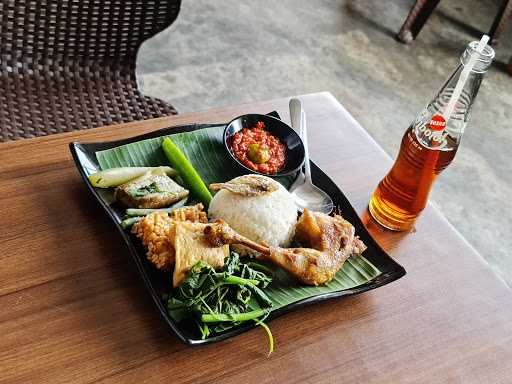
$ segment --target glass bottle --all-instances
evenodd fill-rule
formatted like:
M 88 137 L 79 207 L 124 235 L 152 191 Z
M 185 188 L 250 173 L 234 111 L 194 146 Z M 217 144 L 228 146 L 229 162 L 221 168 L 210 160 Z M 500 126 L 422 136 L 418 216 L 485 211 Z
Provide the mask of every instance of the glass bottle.
M 469 44 L 460 58 L 460 63 L 433 100 L 425 107 L 405 132 L 397 159 L 389 172 L 379 184 L 373 194 L 369 203 L 369 210 L 373 218 L 386 228 L 399 231 L 410 230 L 421 211 L 425 208 L 431 188 L 438 175 L 450 164 L 455 155 L 465 128 L 470 116 L 470 111 L 485 73 L 489 67 L 494 57 L 494 51 L 488 44 L 480 54 L 476 53 L 478 42 L 474 41 Z M 478 55 L 475 63 L 465 83 L 461 93 L 449 118 L 445 120 L 446 107 L 464 68 L 468 63 L 473 52 Z

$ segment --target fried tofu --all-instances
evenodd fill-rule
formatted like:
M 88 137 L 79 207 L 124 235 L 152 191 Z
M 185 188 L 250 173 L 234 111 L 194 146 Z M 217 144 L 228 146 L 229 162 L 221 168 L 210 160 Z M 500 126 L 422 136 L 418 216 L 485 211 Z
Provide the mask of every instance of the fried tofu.
M 208 224 L 187 222 L 176 222 L 174 243 L 175 253 L 175 266 L 173 276 L 173 286 L 176 287 L 180 285 L 185 278 L 190 269 L 200 260 L 201 260 L 215 269 L 220 268 L 224 265 L 224 259 L 229 256 L 229 245 L 216 246 L 211 244 L 203 233 Z

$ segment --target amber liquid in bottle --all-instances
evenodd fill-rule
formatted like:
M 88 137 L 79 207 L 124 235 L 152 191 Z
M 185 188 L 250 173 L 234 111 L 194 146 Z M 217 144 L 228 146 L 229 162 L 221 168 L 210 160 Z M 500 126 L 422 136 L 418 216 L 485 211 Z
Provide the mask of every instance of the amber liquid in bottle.
M 373 217 L 382 225 L 393 230 L 403 231 L 411 228 L 416 218 L 425 207 L 427 203 L 430 190 L 438 174 L 442 172 L 452 161 L 456 152 L 456 148 L 448 151 L 434 150 L 424 147 L 419 143 L 411 126 L 406 132 L 402 140 L 399 154 L 392 168 L 387 175 L 378 185 L 369 203 L 369 210 Z M 452 140 L 449 136 L 447 140 Z

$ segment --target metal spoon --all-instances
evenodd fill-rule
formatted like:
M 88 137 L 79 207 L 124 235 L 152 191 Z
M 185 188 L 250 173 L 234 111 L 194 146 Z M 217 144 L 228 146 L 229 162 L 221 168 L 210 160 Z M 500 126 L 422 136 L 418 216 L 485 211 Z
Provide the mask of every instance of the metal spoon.
M 301 211 L 307 208 L 313 211 L 322 212 L 328 214 L 332 212 L 334 205 L 330 196 L 325 192 L 313 184 L 311 174 L 307 135 L 306 116 L 305 112 L 301 110 L 300 129 L 302 141 L 303 141 L 305 152 L 305 181 L 302 183 L 295 182 L 290 189 L 296 204 Z
M 296 131 L 301 138 L 303 136 L 301 120 L 302 105 L 300 99 L 294 98 L 289 101 L 290 119 L 292 128 Z M 290 188 L 290 192 L 292 191 L 305 182 L 305 176 L 303 171 L 303 167 L 301 167 L 294 182 Z

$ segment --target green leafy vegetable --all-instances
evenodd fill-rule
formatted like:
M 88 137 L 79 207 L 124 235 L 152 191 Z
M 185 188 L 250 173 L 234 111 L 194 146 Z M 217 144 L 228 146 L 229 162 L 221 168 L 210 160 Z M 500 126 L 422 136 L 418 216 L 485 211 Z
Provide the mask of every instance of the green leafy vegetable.
M 166 166 L 161 166 L 159 167 L 116 167 L 97 172 L 88 176 L 89 180 L 94 187 L 105 188 L 116 187 L 143 175 L 149 171 L 157 171 L 164 172 L 169 176 L 174 176 L 178 173 L 170 167 Z
M 151 184 L 140 187 L 129 192 L 133 197 L 142 197 L 152 193 L 157 193 L 162 192 L 159 187 L 155 182 L 152 182 Z
M 263 326 L 262 320 L 267 317 L 273 304 L 271 300 L 263 290 L 272 282 L 272 277 L 260 270 L 253 269 L 247 264 L 241 263 L 238 253 L 232 252 L 226 261 L 222 271 L 218 273 L 211 267 L 200 261 L 194 265 L 184 281 L 168 299 L 167 306 L 170 315 L 178 321 L 188 318 L 195 320 L 203 339 L 212 334 L 220 333 L 228 327 L 252 320 Z M 267 326 L 266 330 L 269 334 L 271 350 L 274 346 Z M 252 262 L 253 266 L 259 264 Z
M 199 175 L 192 165 L 181 151 L 170 138 L 166 137 L 162 143 L 162 147 L 165 154 L 171 165 L 176 168 L 186 185 L 197 198 L 207 207 L 212 199 L 212 195 Z
M 201 315 L 201 321 L 204 323 L 227 322 L 240 323 L 249 320 L 256 320 L 264 316 L 268 315 L 269 311 L 260 309 L 258 310 L 254 310 L 249 312 L 239 313 L 212 314 L 205 314 Z
M 269 341 L 269 351 L 267 355 L 267 357 L 269 357 L 273 351 L 274 342 L 273 341 L 273 336 L 268 326 L 260 320 L 255 320 L 256 324 L 261 326 L 265 331 L 267 334 Z

